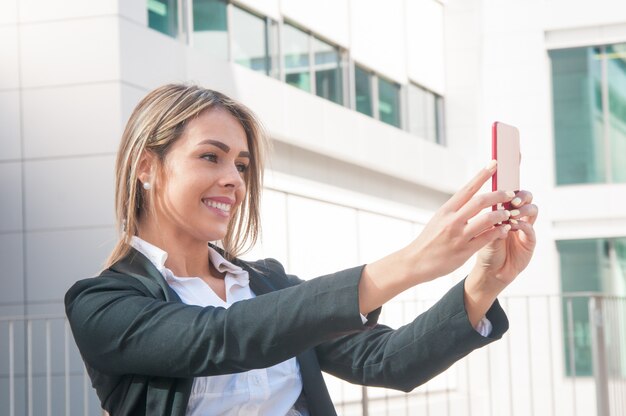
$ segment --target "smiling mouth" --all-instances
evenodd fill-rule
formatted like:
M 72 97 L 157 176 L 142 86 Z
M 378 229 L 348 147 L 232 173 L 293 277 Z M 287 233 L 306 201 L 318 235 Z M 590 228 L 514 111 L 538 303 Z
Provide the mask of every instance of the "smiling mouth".
M 206 199 L 201 200 L 204 204 L 204 205 L 208 207 L 218 211 L 220 213 L 225 216 L 229 216 L 231 208 L 232 205 L 227 203 L 217 202 L 212 200 Z

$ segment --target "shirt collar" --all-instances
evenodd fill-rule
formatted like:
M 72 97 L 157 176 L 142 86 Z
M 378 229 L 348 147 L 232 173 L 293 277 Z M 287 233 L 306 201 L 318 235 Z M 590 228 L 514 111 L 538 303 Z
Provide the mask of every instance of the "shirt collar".
M 131 236 L 130 245 L 149 259 L 161 274 L 168 280 L 169 277 L 177 278 L 172 272 L 164 266 L 168 256 L 168 253 L 156 246 L 136 236 Z M 235 265 L 227 260 L 217 251 L 213 248 L 209 246 L 209 258 L 214 267 L 221 273 L 225 273 L 232 276 L 237 284 L 241 286 L 245 286 L 249 284 L 249 276 L 247 272 L 240 267 Z

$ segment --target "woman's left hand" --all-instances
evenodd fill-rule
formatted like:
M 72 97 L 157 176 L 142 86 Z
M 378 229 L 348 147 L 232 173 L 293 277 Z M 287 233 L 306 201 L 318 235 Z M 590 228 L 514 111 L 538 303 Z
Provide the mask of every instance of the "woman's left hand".
M 510 221 L 511 228 L 506 238 L 493 241 L 478 252 L 476 265 L 485 275 L 496 279 L 505 286 L 511 283 L 515 278 L 529 263 L 536 245 L 536 238 L 533 226 L 538 214 L 538 207 L 532 203 L 533 197 L 529 191 L 519 191 L 513 200 Z
M 477 254 L 476 263 L 465 284 L 465 302 L 470 320 L 474 326 L 484 315 L 500 292 L 514 280 L 528 265 L 532 257 L 536 244 L 536 237 L 533 225 L 537 219 L 538 207 L 532 203 L 533 197 L 529 191 L 519 191 L 512 202 L 513 208 L 511 212 L 510 230 L 504 238 L 493 241 L 481 249 Z

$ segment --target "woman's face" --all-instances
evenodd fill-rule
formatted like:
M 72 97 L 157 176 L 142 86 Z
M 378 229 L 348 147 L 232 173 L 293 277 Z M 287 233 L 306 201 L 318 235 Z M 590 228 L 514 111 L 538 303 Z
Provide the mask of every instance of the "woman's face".
M 220 109 L 211 109 L 202 113 L 188 122 L 181 137 L 170 148 L 166 156 L 162 167 L 161 186 L 157 187 L 154 206 L 158 220 L 157 225 L 162 236 L 172 235 L 179 239 L 189 239 L 204 242 L 220 240 L 224 237 L 232 217 L 244 198 L 246 190 L 244 175 L 250 163 L 250 155 L 244 130 L 241 124 L 227 111 Z

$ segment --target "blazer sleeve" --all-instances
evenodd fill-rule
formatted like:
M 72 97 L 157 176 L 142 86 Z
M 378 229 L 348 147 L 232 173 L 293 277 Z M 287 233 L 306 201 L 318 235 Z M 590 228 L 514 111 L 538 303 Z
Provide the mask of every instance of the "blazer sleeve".
M 323 342 L 347 334 L 362 331 L 364 327 L 359 316 L 358 299 L 358 284 L 362 270 L 361 266 L 300 283 L 300 284 L 233 304 L 227 309 L 219 307 L 201 307 L 156 299 L 141 281 L 133 277 L 114 273 L 80 281 L 70 288 L 65 297 L 66 311 L 74 337 L 84 360 L 95 369 L 108 375 L 135 374 L 170 377 L 191 377 L 224 374 L 271 366 L 288 359 Z
M 499 339 L 508 328 L 508 321 L 498 302 L 494 303 L 488 312 L 486 317 L 494 324 L 490 337 L 483 337 L 472 327 L 466 312 L 463 298 L 464 280 L 454 287 L 431 308 L 419 316 L 412 322 L 396 330 L 383 325 L 378 325 L 371 329 L 358 333 L 346 335 L 319 345 L 316 350 L 322 370 L 356 384 L 391 388 L 408 392 L 449 368 L 452 364 L 472 351 Z

